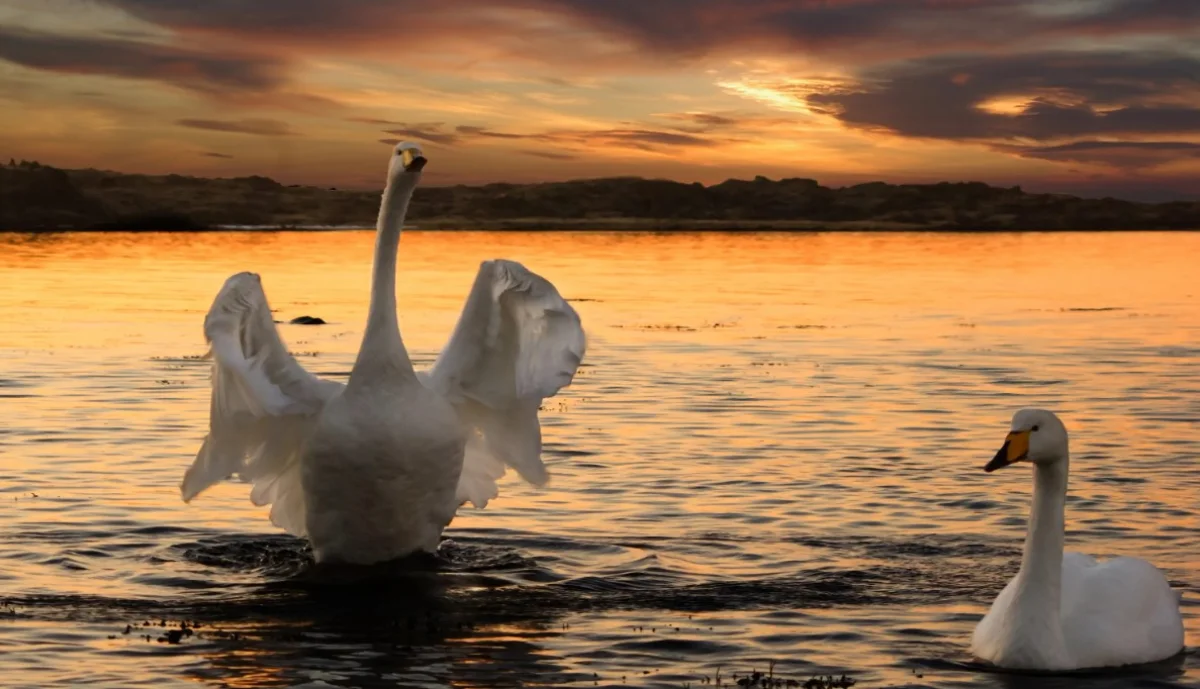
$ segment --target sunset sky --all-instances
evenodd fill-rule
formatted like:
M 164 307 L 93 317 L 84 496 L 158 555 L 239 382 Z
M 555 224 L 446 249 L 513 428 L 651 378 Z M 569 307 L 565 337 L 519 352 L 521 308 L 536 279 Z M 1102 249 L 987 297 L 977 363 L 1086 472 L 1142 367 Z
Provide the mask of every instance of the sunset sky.
M 865 181 L 979 180 L 1042 190 L 1147 198 L 1200 195 L 1200 0 L 279 0 L 0 0 L 0 158 L 34 159 L 56 166 L 221 176 L 261 174 L 289 182 L 370 188 L 382 184 L 388 145 L 404 138 L 423 143 L 430 157 L 426 183 L 545 180 L 633 174 L 712 183 L 731 177 L 810 177 L 834 186 Z

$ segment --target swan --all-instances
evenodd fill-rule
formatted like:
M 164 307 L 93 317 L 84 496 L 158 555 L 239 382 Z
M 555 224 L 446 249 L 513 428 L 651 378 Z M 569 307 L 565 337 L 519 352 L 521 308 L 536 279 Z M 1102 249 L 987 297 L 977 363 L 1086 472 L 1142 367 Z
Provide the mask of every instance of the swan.
M 209 431 L 179 487 L 186 503 L 214 484 L 235 475 L 251 485 L 250 498 L 255 505 L 271 505 L 270 521 L 295 536 L 309 539 L 317 563 L 371 564 L 437 548 L 442 532 L 466 501 L 480 509 L 499 494 L 496 482 L 510 466 L 529 484 L 544 485 L 549 478 L 541 458 L 540 403 L 571 383 L 585 353 L 586 340 L 578 315 L 550 282 L 513 261 L 483 261 L 452 335 L 430 370 L 416 373 L 400 334 L 395 291 L 398 246 L 407 208 L 427 160 L 417 145 L 404 141 L 393 148 L 378 218 L 368 318 L 361 345 L 347 383 L 321 379 L 305 371 L 285 347 L 275 326 L 259 275 L 247 271 L 233 275 L 223 284 L 203 322 L 213 361 Z
M 1024 408 L 1015 414 L 1005 443 L 984 469 L 987 473 L 1026 460 L 1034 467 L 1034 497 L 1020 570 L 1001 592 L 974 631 L 970 649 L 977 658 L 1004 668 L 1029 670 L 1060 671 L 1138 664 L 1166 659 L 1180 652 L 1185 643 L 1179 596 L 1170 587 L 1164 575 L 1151 563 L 1137 558 L 1117 557 L 1101 562 L 1087 555 L 1064 551 L 1064 515 L 1068 470 L 1068 434 L 1062 421 L 1050 411 Z

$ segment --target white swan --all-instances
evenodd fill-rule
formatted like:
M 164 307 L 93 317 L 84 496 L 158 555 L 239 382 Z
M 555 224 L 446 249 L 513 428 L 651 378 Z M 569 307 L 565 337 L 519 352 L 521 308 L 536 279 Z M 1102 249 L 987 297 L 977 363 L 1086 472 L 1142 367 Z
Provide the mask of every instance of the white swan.
M 257 274 L 243 272 L 227 279 L 205 319 L 204 331 L 214 357 L 209 433 L 180 486 L 186 502 L 232 474 L 253 485 L 250 498 L 257 505 L 271 504 L 271 521 L 291 534 L 310 539 L 316 561 L 370 564 L 437 548 L 441 533 L 464 501 L 482 507 L 497 494 L 496 481 L 510 465 L 527 481 L 540 486 L 549 478 L 540 457 L 539 403 L 570 384 L 585 352 L 585 338 L 578 315 L 549 282 L 515 262 L 499 260 L 483 262 L 451 338 L 430 371 L 416 374 L 399 333 L 395 289 L 398 244 L 407 208 L 427 160 L 415 144 L 400 143 L 391 158 L 378 221 L 369 313 L 363 340 L 347 384 L 317 378 L 298 365 L 281 340 Z
M 1172 657 L 1184 648 L 1184 632 L 1179 597 L 1156 567 L 1141 558 L 1117 557 L 1101 562 L 1080 553 L 1064 553 L 1064 515 L 1068 470 L 1068 436 L 1064 424 L 1050 411 L 1024 408 L 1013 416 L 1010 433 L 998 454 L 984 467 L 987 473 L 1023 460 L 1034 465 L 1034 498 L 1020 570 L 999 595 L 974 631 L 971 648 L 976 657 L 1004 668 L 1056 671 L 1147 663 Z

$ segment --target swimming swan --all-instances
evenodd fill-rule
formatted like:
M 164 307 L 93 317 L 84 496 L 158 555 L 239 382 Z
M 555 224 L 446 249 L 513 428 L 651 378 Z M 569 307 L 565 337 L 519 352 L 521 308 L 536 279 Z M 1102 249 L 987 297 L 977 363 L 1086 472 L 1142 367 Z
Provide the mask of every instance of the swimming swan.
M 310 539 L 316 561 L 370 564 L 437 548 L 441 533 L 465 501 L 482 508 L 497 495 L 496 481 L 510 465 L 529 483 L 541 486 L 548 478 L 541 459 L 540 402 L 571 383 L 586 349 L 580 318 L 550 282 L 509 260 L 483 262 L 454 332 L 430 371 L 416 373 L 399 333 L 395 288 L 398 245 L 406 211 L 427 160 L 416 145 L 402 142 L 394 148 L 378 219 L 369 313 L 361 346 L 347 384 L 321 379 L 305 371 L 287 350 L 278 333 L 258 275 L 242 272 L 226 280 L 204 321 L 204 331 L 213 356 L 210 430 L 180 486 L 185 503 L 212 485 L 233 475 L 252 484 L 251 499 L 256 505 L 271 505 L 270 520 L 293 535 Z
M 971 648 L 975 656 L 1003 668 L 1056 671 L 1147 663 L 1172 657 L 1183 648 L 1184 635 L 1179 596 L 1171 589 L 1163 574 L 1148 561 L 1122 556 L 1101 562 L 1080 553 L 1064 553 L 1064 515 L 1068 470 L 1068 436 L 1064 424 L 1050 411 L 1025 409 L 1014 414 L 1009 435 L 999 452 L 985 467 L 987 473 L 1023 460 L 1034 464 L 1034 498 L 1020 570 L 999 595 L 974 631 Z

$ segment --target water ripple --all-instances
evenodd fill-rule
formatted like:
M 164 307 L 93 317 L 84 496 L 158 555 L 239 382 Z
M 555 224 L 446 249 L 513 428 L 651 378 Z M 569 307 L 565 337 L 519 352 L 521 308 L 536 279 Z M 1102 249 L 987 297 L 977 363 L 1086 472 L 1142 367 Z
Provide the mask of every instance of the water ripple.
M 1200 503 L 1200 333 L 1195 296 L 1182 296 L 1200 241 L 1193 233 L 1039 235 L 1039 252 L 1010 252 L 1012 237 L 953 235 L 670 235 L 411 233 L 404 238 L 400 277 L 402 325 L 414 359 L 428 366 L 453 325 L 479 260 L 500 254 L 524 261 L 572 296 L 589 330 L 589 358 L 572 387 L 547 404 L 542 417 L 551 484 L 536 490 L 509 476 L 487 510 L 461 509 L 437 555 L 367 569 L 314 566 L 308 545 L 276 531 L 238 483 L 222 484 L 185 506 L 177 484 L 205 432 L 208 374 L 198 319 L 226 275 L 249 268 L 261 273 L 280 321 L 307 312 L 343 325 L 317 329 L 281 324 L 281 333 L 313 372 L 343 381 L 353 361 L 366 308 L 364 277 L 373 242 L 369 233 L 62 236 L 50 244 L 0 234 L 0 260 L 22 292 L 0 292 L 0 397 L 5 419 L 0 434 L 0 673 L 6 685 L 186 686 L 702 686 L 756 670 L 790 678 L 849 673 L 864 687 L 1175 687 L 1200 685 Z M 971 628 L 1018 565 L 1031 483 L 1024 470 L 983 473 L 1017 406 L 1053 406 L 1071 425 L 1073 454 L 1067 537 L 1069 546 L 1099 555 L 1134 554 L 1153 560 L 1182 592 L 1191 650 L 1161 667 L 1056 678 L 996 673 L 973 662 L 966 649 Z

